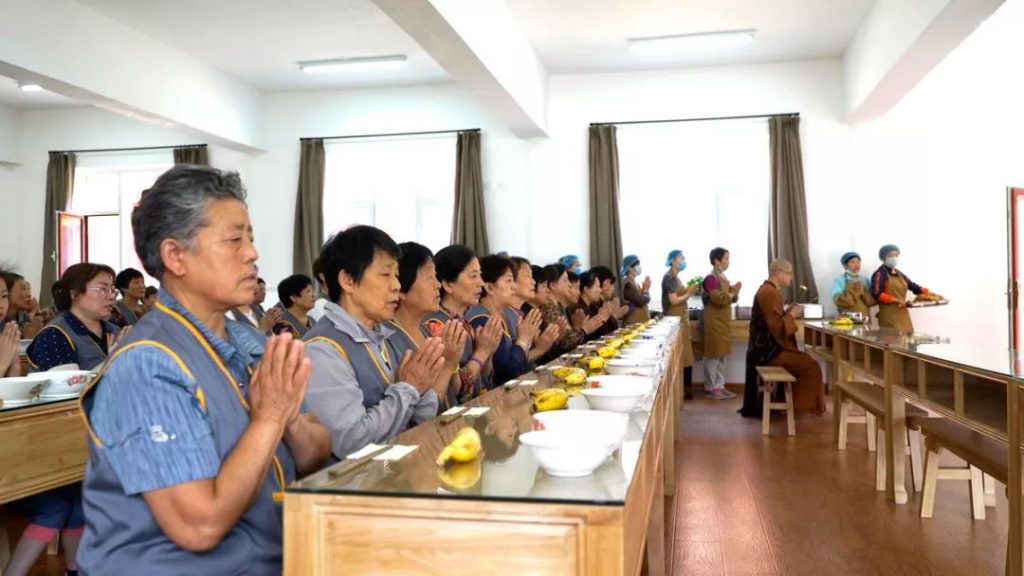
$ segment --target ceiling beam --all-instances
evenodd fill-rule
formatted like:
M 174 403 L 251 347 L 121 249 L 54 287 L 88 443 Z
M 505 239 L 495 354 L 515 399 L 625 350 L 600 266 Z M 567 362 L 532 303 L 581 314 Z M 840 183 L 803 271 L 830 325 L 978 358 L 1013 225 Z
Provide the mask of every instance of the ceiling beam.
M 206 141 L 244 151 L 259 151 L 263 145 L 263 97 L 259 91 L 103 14 L 72 0 L 12 0 L 4 3 L 4 13 L 0 21 L 0 74 L 24 82 L 36 83 L 50 91 L 152 124 L 173 128 Z
M 509 127 L 512 132 L 523 138 L 546 136 L 547 73 L 531 45 L 501 0 L 373 0 L 391 19 L 424 48 L 426 52 L 460 84 Z
M 879 0 L 864 21 L 844 54 L 844 86 L 848 121 L 857 122 L 881 116 L 894 106 L 987 18 L 1003 4 L 1003 0 Z

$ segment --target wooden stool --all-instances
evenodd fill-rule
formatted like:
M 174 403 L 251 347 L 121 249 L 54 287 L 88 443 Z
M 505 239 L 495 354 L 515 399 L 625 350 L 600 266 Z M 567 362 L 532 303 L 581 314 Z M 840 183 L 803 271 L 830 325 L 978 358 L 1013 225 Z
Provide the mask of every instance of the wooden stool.
M 792 387 L 795 378 L 785 368 L 769 366 L 758 366 L 756 369 L 763 393 L 762 435 L 770 435 L 770 410 L 785 410 L 787 414 L 787 421 L 788 435 L 795 436 L 795 423 Z M 785 383 L 785 401 L 777 403 L 771 401 L 776 384 Z
M 927 451 L 921 511 L 921 518 L 932 518 L 936 488 L 938 480 L 967 480 L 969 484 L 973 519 L 985 519 L 985 506 L 994 503 L 994 485 L 991 499 L 986 497 L 985 477 L 988 476 L 1005 484 L 1008 477 L 1007 447 L 1001 442 L 969 429 L 958 423 L 942 418 L 929 418 L 916 421 L 925 437 Z M 947 450 L 967 462 L 967 468 L 940 468 L 938 460 L 943 450 Z
M 853 403 L 862 407 L 867 417 L 869 438 L 877 437 L 876 464 L 876 490 L 885 491 L 886 476 L 885 451 L 882 447 L 885 441 L 884 419 L 885 413 L 885 392 L 883 387 L 864 382 L 849 381 L 836 383 L 834 393 L 841 394 L 840 424 L 838 445 L 840 450 L 845 449 L 846 441 L 845 425 L 848 421 L 848 404 Z M 921 436 L 914 418 L 928 418 L 928 413 L 908 403 L 906 410 L 906 428 L 905 433 L 911 464 L 912 485 L 915 491 L 921 491 L 924 477 L 921 449 Z M 869 452 L 873 443 L 869 441 Z

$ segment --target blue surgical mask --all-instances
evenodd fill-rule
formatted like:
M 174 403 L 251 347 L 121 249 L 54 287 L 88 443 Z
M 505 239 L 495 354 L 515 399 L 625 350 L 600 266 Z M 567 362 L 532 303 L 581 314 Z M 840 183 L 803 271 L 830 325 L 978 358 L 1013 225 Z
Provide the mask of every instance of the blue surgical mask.
M 895 269 L 898 263 L 898 257 L 893 256 L 885 259 L 884 263 L 886 267 L 890 269 L 890 270 Z
M 679 268 L 678 268 L 680 272 L 686 269 L 687 265 L 687 262 L 684 260 L 679 263 Z
M 584 270 L 583 270 L 582 266 L 578 266 L 576 267 L 571 271 L 578 275 L 582 274 Z
M 642 267 L 638 265 L 634 268 L 634 269 L 637 276 L 639 276 L 641 273 L 642 275 Z

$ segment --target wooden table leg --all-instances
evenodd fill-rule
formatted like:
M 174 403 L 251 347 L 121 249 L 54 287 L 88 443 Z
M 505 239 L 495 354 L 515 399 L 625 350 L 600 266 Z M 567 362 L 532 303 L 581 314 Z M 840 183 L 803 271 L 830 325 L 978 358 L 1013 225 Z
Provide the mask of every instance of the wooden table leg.
M 1008 442 L 1008 466 L 1007 497 L 1009 501 L 1009 522 L 1006 572 L 1007 576 L 1020 576 L 1024 575 L 1024 518 L 1024 495 L 1024 485 L 1022 485 L 1022 464 L 1021 453 L 1014 442 Z M 1012 438 L 1021 438 L 1020 399 L 1020 388 L 1015 380 L 1010 382 L 1007 391 L 1007 437 Z
M 677 435 L 679 411 L 673 409 L 671 404 L 665 419 L 665 426 L 663 434 L 662 448 L 663 497 L 671 497 L 675 495 L 675 443 Z
M 654 487 L 650 512 L 646 545 L 647 575 L 652 576 L 662 576 L 666 575 L 665 550 L 664 507 L 664 494 L 662 488 L 662 483 L 654 482 Z
M 893 379 L 889 373 L 892 369 L 891 353 L 886 351 L 885 372 L 886 376 L 884 385 L 886 405 L 885 421 L 887 434 L 885 436 L 886 468 L 889 472 L 886 483 L 886 492 L 889 499 L 897 504 L 905 504 L 909 501 L 905 483 L 905 435 L 897 432 L 905 429 L 905 401 L 903 396 L 895 391 L 892 383 Z

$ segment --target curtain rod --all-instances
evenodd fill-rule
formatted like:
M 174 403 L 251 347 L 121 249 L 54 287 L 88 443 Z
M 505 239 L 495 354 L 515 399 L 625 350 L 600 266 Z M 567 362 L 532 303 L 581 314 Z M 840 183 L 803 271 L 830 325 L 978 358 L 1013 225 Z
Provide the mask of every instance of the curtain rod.
M 119 148 L 97 149 L 60 150 L 52 150 L 49 152 L 60 153 L 95 153 L 122 152 L 143 151 L 195 147 L 207 147 L 207 144 L 186 144 L 184 145 L 152 146 L 148 147 Z
M 300 138 L 300 141 L 318 140 L 330 140 L 349 139 L 379 137 L 391 137 L 410 136 L 427 135 L 446 134 L 464 132 L 481 132 L 478 127 L 473 129 L 451 130 L 423 131 L 419 132 L 386 133 L 351 135 L 328 136 L 320 137 L 306 137 Z
M 675 123 L 705 121 L 734 120 L 769 118 L 776 116 L 794 116 L 799 117 L 799 113 L 783 113 L 779 114 L 766 114 L 754 115 L 732 116 L 691 118 L 677 119 L 653 120 L 628 121 L 614 122 L 599 122 L 591 123 L 590 126 L 614 125 L 648 124 L 655 123 Z

